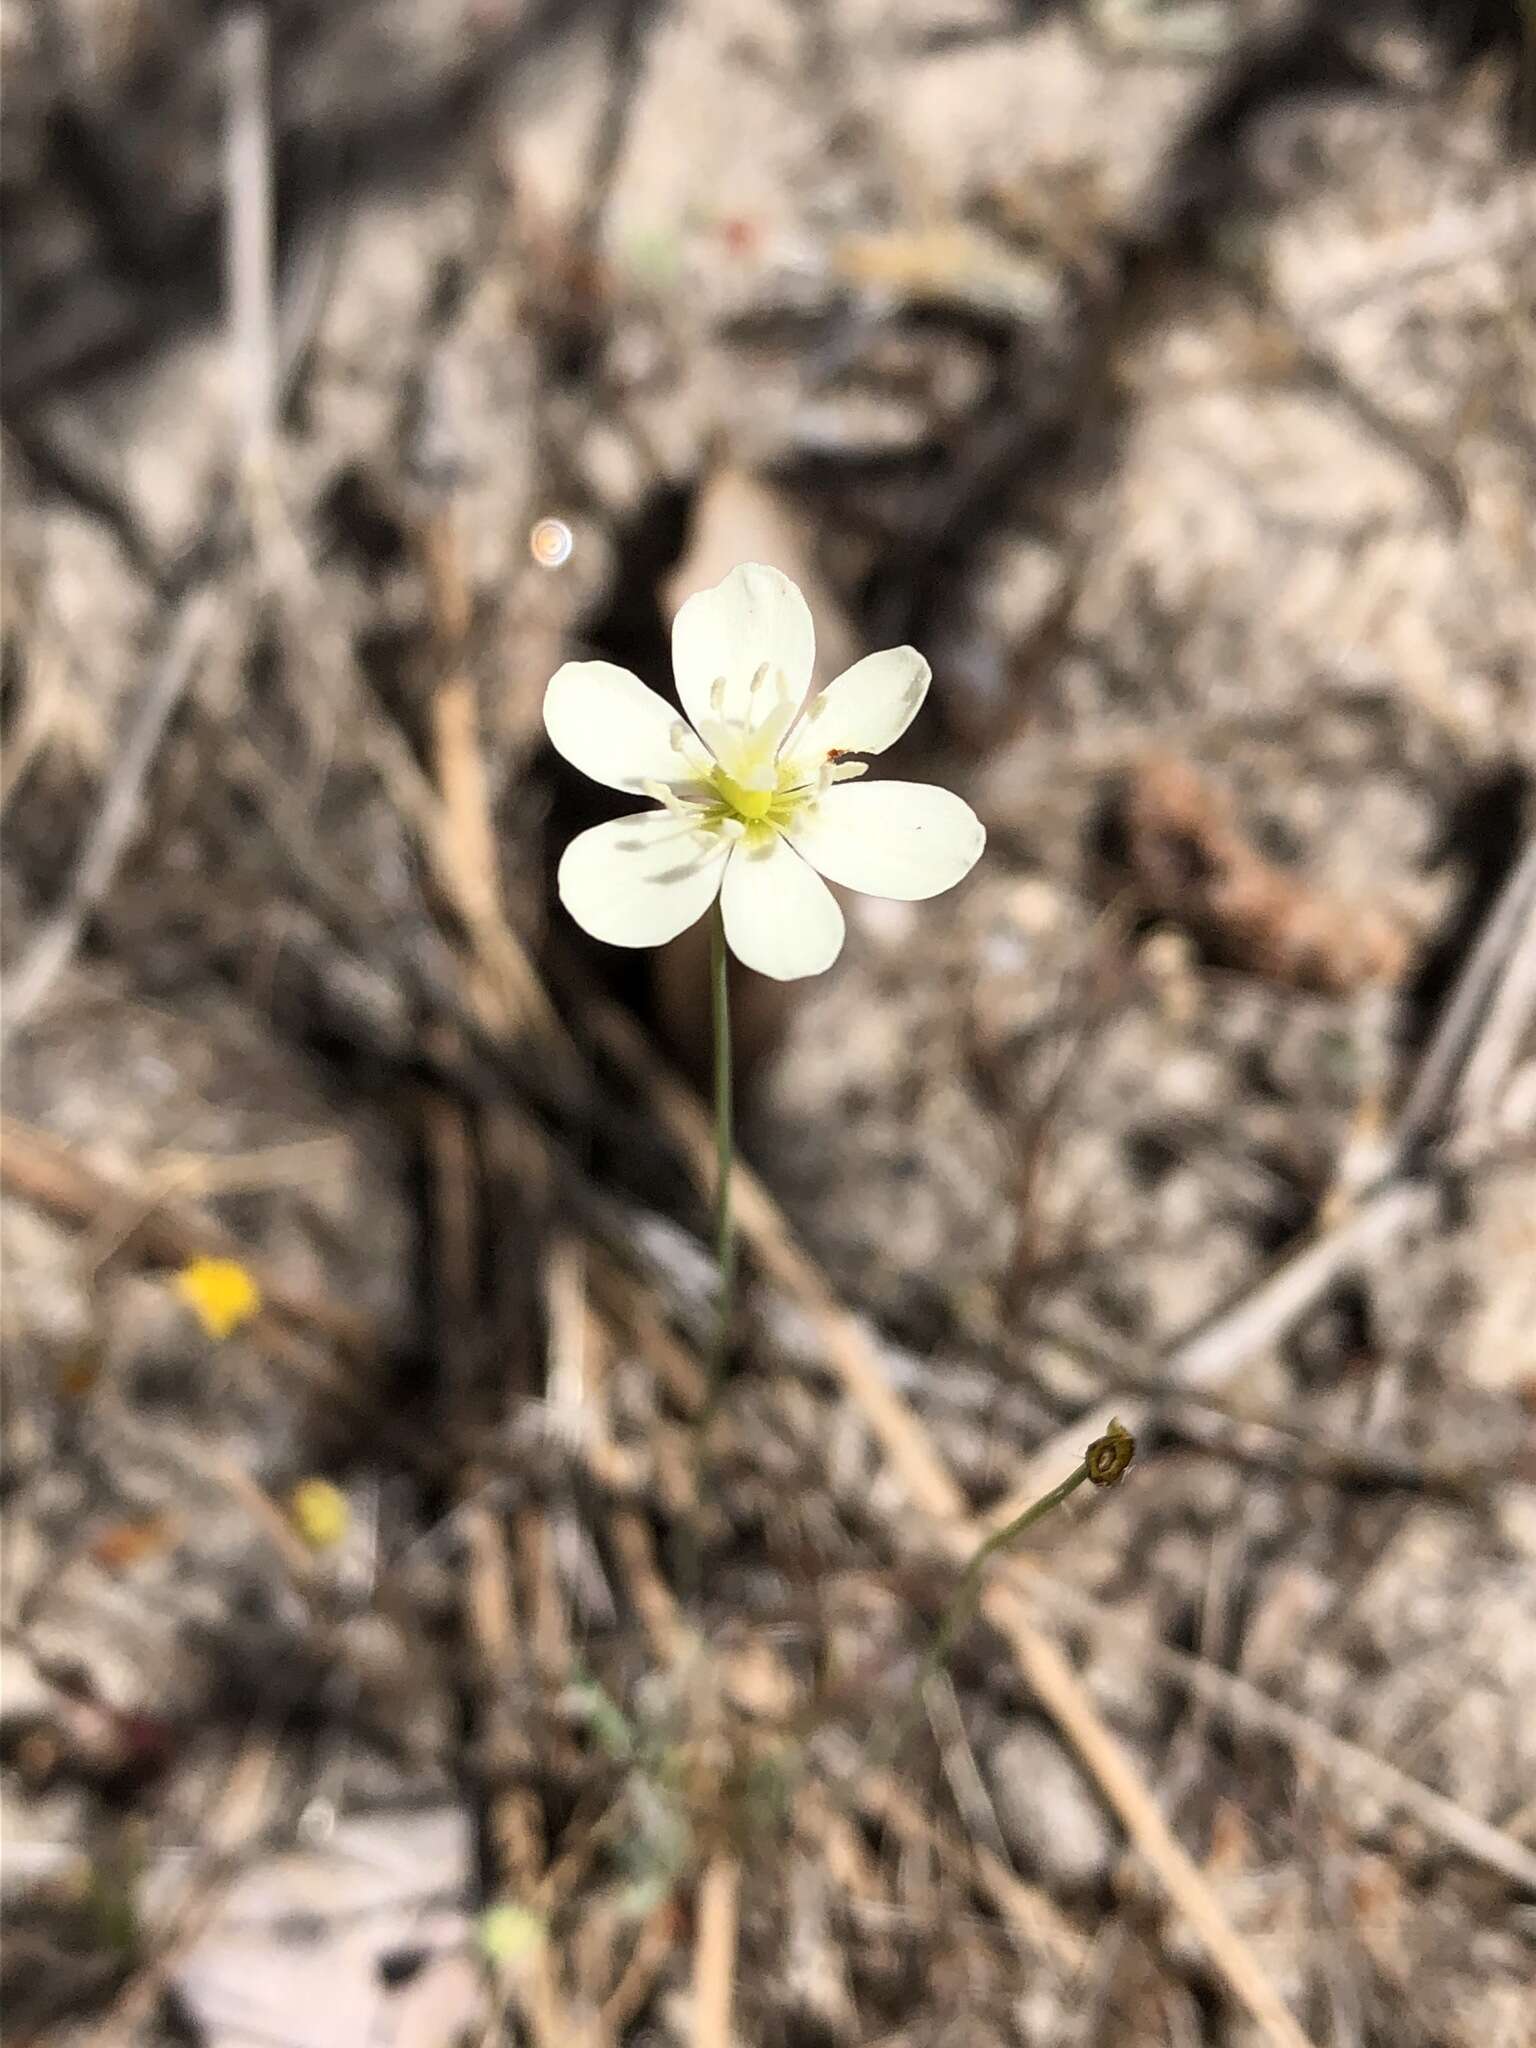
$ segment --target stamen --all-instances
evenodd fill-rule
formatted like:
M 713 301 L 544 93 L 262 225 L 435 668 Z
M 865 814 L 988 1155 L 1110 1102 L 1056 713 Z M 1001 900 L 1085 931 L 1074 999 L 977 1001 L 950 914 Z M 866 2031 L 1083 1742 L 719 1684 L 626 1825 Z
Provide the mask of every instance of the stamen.
M 725 695 L 727 684 L 726 677 L 722 675 L 715 678 L 710 686 L 709 697 L 710 710 L 715 717 L 723 716 Z
M 705 780 L 711 775 L 715 764 L 691 726 L 681 719 L 671 725 L 669 736 L 672 749 L 696 775 Z
M 824 712 L 828 700 L 827 693 L 824 689 L 814 697 L 804 713 L 807 723 L 815 722 Z
M 696 818 L 696 807 L 687 805 L 670 786 L 658 780 L 647 779 L 639 785 L 643 794 L 662 805 L 675 817 L 691 821 Z
M 756 670 L 749 685 L 749 696 L 756 696 L 770 673 L 770 664 L 764 661 Z
M 835 784 L 856 779 L 868 772 L 869 762 L 848 758 L 837 750 L 832 750 L 816 771 L 813 787 L 815 797 L 819 799 Z

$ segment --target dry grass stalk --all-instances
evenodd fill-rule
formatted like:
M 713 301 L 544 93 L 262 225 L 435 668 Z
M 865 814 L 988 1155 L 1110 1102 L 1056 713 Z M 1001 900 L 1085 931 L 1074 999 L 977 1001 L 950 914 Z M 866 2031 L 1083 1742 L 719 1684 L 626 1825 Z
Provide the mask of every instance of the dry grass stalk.
M 244 475 L 252 486 L 268 473 L 272 459 L 277 391 L 277 351 L 274 303 L 273 155 L 270 114 L 270 39 L 268 18 L 262 7 L 243 4 L 232 8 L 222 24 L 222 60 L 224 71 L 224 237 L 225 289 L 232 382 L 240 409 L 239 437 Z
M 734 2048 L 733 2011 L 738 1932 L 741 1867 L 735 1855 L 720 1849 L 708 1859 L 697 1892 L 693 1985 L 692 2048 Z
M 863 1773 L 855 1794 L 859 1807 L 871 1817 L 882 1819 L 930 1848 L 955 1881 L 973 1885 L 1004 1919 L 1026 1952 L 1043 1954 L 1065 1975 L 1074 1976 L 1087 1967 L 1092 1946 L 1044 1891 L 1021 1880 L 1008 1863 L 985 1844 L 975 1840 L 965 1843 L 931 1819 L 891 1772 Z
M 1391 1764 L 1266 1693 L 1251 1682 L 1203 1658 L 1162 1644 L 1123 1624 L 1122 1619 L 1096 1601 L 1020 1559 L 1013 1571 L 1030 1592 L 1101 1634 L 1112 1647 L 1187 1690 L 1229 1721 L 1279 1740 L 1328 1773 L 1366 1788 L 1387 1806 L 1411 1814 L 1430 1835 L 1482 1867 L 1519 1886 L 1536 1891 L 1536 1854 L 1522 1846 L 1516 1824 L 1496 1827 Z
M 1274 2048 L 1306 2048 L 1306 2039 L 1221 1907 L 1209 1883 L 1176 1841 L 1146 1787 L 1062 1655 L 1029 1618 L 1016 1592 L 995 1578 L 982 1593 L 982 1609 L 1009 1642 L 1022 1675 L 1087 1765 L 1170 1897 L 1198 1931 L 1233 1995 L 1248 2010 Z M 736 1178 L 738 1227 L 764 1270 L 788 1291 L 820 1331 L 827 1358 L 921 1510 L 937 1524 L 940 1541 L 958 1563 L 969 1559 L 983 1535 L 969 1520 L 961 1490 L 937 1453 L 921 1421 L 889 1386 L 872 1343 L 801 1246 L 766 1188 L 738 1161 Z M 650 1089 L 662 1119 L 681 1147 L 702 1190 L 711 1185 L 713 1134 L 702 1105 L 682 1085 L 657 1069 L 632 1026 L 609 1011 L 598 1020 L 606 1046 Z
M 0 1042 L 5 1042 L 37 1012 L 77 948 L 89 920 L 108 893 L 142 815 L 145 790 L 162 741 L 176 711 L 195 678 L 211 640 L 220 610 L 220 595 L 210 586 L 199 586 L 183 602 L 169 622 L 162 652 L 127 720 L 97 813 L 83 844 L 72 879 L 57 909 L 40 926 L 8 980 Z
M 59 1139 L 10 1117 L 0 1118 L 0 1186 L 53 1215 L 85 1227 L 150 1267 L 175 1268 L 198 1256 L 234 1259 L 246 1267 L 261 1293 L 262 1308 L 241 1333 L 271 1364 L 362 1418 L 372 1433 L 419 1470 L 436 1470 L 441 1462 L 433 1446 L 400 1426 L 370 1394 L 361 1376 L 379 1355 L 382 1339 L 367 1317 L 327 1297 L 296 1292 L 259 1261 L 251 1260 L 237 1241 L 194 1206 L 168 1204 L 108 1178 Z
M 1171 1901 L 1193 1926 L 1222 1977 L 1274 2048 L 1308 2048 L 1308 2039 L 1268 1979 L 1248 1943 L 1236 1931 L 1207 1879 L 1176 1839 L 1140 1773 L 1103 1722 L 1081 1680 L 1056 1645 L 1037 1628 L 1014 1586 L 995 1579 L 983 1593 L 983 1612 L 1009 1643 L 1021 1673 L 1088 1767 L 1136 1847 L 1156 1873 Z
M 417 800 L 412 811 L 435 878 L 462 925 L 474 951 L 476 971 L 469 994 L 484 1024 L 503 1038 L 527 1030 L 567 1067 L 572 1061 L 572 1047 L 534 965 L 506 915 L 488 778 L 482 751 L 475 686 L 462 661 L 470 622 L 469 598 L 451 506 L 444 506 L 427 522 L 421 542 L 429 603 L 437 636 L 440 670 L 432 701 L 433 768 L 437 784 L 436 801 Z M 395 783 L 415 781 L 414 765 L 401 747 L 390 752 Z
M 106 2017 L 81 2038 L 81 2048 L 120 2048 L 120 2044 L 138 2039 L 154 2020 L 157 2007 L 179 1963 L 213 1921 L 239 1872 L 238 1855 L 255 1837 L 266 1811 L 268 1787 L 277 1758 L 278 1729 L 264 1724 L 252 1730 L 236 1756 L 206 1830 L 203 1851 L 187 1879 L 164 1936 L 118 1992 Z
M 1533 840 L 1511 870 L 1438 1018 L 1385 1147 L 1377 1180 L 1253 1288 L 1149 1362 L 1149 1374 L 1169 1390 L 1210 1392 L 1231 1384 L 1245 1365 L 1282 1338 L 1340 1275 L 1380 1261 L 1404 1238 L 1433 1221 L 1442 1197 L 1433 1179 L 1405 1177 L 1430 1141 L 1469 1139 L 1468 1113 L 1491 1114 L 1536 996 L 1536 844 Z M 1020 1507 L 1036 1494 L 1086 1435 L 1101 1433 L 1111 1414 L 1118 1411 L 1134 1433 L 1151 1412 L 1149 1402 L 1115 1400 L 1113 1387 L 1104 1400 L 1037 1449 L 1014 1498 Z M 998 1511 L 999 1521 L 1018 1509 L 1012 1500 Z

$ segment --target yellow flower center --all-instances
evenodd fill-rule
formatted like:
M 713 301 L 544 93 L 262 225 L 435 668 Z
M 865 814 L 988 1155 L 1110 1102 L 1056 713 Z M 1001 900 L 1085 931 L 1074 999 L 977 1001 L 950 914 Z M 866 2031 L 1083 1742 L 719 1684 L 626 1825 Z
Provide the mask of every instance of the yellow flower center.
M 775 788 L 746 788 L 722 770 L 718 770 L 712 779 L 714 788 L 729 811 L 746 823 L 755 823 L 767 817 L 777 794 Z
M 701 733 L 681 719 L 671 727 L 671 747 L 687 768 L 696 788 L 685 795 L 660 780 L 648 780 L 639 785 L 647 795 L 698 827 L 739 836 L 746 831 L 756 840 L 771 829 L 782 829 L 798 810 L 815 803 L 834 783 L 863 775 L 867 764 L 830 749 L 820 762 L 802 752 L 782 762 L 778 753 L 795 718 L 795 706 L 787 702 L 755 726 L 732 726 L 706 719 Z M 754 691 L 768 671 L 765 666 L 754 679 Z M 723 694 L 723 679 L 716 685 L 715 696 Z

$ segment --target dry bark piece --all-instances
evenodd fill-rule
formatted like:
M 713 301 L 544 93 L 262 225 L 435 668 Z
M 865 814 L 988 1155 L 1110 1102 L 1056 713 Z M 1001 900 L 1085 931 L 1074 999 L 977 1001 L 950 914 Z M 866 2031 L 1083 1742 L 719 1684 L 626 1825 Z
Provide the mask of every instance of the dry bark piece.
M 1148 909 L 1187 927 L 1221 960 L 1275 981 L 1328 994 L 1345 994 L 1368 984 L 1397 984 L 1408 966 L 1409 941 L 1398 922 L 1375 908 L 1345 902 L 1270 860 L 1245 836 L 1230 799 L 1188 762 L 1167 753 L 1150 753 L 1132 770 L 1120 807 L 1126 857 L 1137 892 Z

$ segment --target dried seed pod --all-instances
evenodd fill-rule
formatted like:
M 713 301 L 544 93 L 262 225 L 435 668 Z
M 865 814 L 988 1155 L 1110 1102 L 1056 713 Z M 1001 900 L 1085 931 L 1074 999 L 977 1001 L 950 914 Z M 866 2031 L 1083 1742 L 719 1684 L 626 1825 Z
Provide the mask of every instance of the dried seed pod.
M 1088 1478 L 1095 1486 L 1104 1487 L 1119 1485 L 1135 1454 L 1135 1439 L 1117 1418 L 1111 1418 L 1105 1434 L 1092 1442 L 1083 1456 Z

